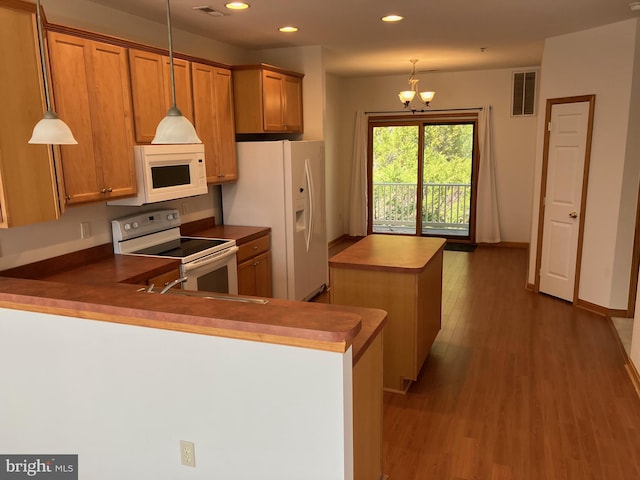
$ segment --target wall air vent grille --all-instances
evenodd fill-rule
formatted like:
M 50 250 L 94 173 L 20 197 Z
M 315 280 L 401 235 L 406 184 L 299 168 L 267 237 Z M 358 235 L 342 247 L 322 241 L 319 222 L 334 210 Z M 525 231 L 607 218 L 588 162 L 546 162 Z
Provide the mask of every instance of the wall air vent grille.
M 525 72 L 513 72 L 512 89 L 512 107 L 511 112 L 512 116 L 531 116 L 535 115 L 536 92 L 537 76 L 537 71 L 527 71 Z
M 215 17 L 221 17 L 225 15 L 224 13 L 214 9 L 208 6 L 195 6 L 197 7 L 192 7 L 193 10 L 198 10 L 208 14 Z

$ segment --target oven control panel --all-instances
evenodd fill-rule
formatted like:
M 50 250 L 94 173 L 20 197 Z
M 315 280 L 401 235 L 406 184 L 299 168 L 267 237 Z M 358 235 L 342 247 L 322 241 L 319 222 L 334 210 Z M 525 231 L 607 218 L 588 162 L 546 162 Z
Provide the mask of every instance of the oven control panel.
M 118 219 L 112 220 L 112 230 L 114 243 L 117 242 L 152 234 L 180 226 L 180 216 L 177 209 L 167 209 L 163 210 L 156 210 L 124 217 Z

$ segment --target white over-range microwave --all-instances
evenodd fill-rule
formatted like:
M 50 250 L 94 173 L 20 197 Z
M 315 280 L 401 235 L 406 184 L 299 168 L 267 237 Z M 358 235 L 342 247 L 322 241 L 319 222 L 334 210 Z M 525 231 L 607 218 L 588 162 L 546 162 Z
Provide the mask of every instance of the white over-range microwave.
M 137 182 L 137 196 L 109 201 L 109 205 L 123 205 L 136 206 L 204 194 L 208 191 L 207 184 L 204 151 L 204 144 L 178 144 L 174 145 L 149 145 L 135 146 L 134 151 Z

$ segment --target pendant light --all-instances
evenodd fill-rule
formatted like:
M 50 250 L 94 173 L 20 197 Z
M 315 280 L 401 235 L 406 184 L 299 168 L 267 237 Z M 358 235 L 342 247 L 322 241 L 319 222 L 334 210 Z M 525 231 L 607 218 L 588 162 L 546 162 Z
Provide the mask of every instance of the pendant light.
M 418 92 L 418 86 L 419 80 L 415 76 L 415 66 L 418 61 L 416 58 L 409 61 L 412 63 L 412 71 L 408 80 L 410 86 L 410 90 L 402 91 L 398 94 L 400 100 L 407 109 L 417 93 L 419 93 L 420 100 L 423 102 L 426 107 L 430 107 L 430 102 L 433 98 L 436 92 L 428 91 Z
M 35 126 L 31 137 L 28 143 L 33 144 L 78 144 L 70 129 L 57 115 L 51 108 L 47 67 L 45 57 L 42 27 L 40 0 L 36 0 L 36 7 L 37 27 L 40 57 L 45 94 L 46 110 L 42 118 Z
M 173 55 L 170 5 L 170 0 L 167 0 L 166 4 L 169 47 L 170 73 L 171 85 L 171 94 L 172 104 L 168 111 L 167 115 L 162 119 L 157 128 L 155 136 L 151 143 L 154 144 L 185 144 L 202 143 L 196 132 L 194 127 L 188 119 L 182 115 L 181 111 L 177 108 L 176 103 Z

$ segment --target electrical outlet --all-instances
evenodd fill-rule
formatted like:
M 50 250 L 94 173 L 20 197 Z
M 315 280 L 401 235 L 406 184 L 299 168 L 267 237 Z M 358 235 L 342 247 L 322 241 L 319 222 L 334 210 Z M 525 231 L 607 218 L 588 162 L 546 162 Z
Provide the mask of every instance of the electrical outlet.
M 90 223 L 88 222 L 81 222 L 81 239 L 83 239 L 87 238 L 91 236 L 91 232 Z
M 187 466 L 195 467 L 195 454 L 194 443 L 192 442 L 182 440 L 180 441 L 181 463 Z

